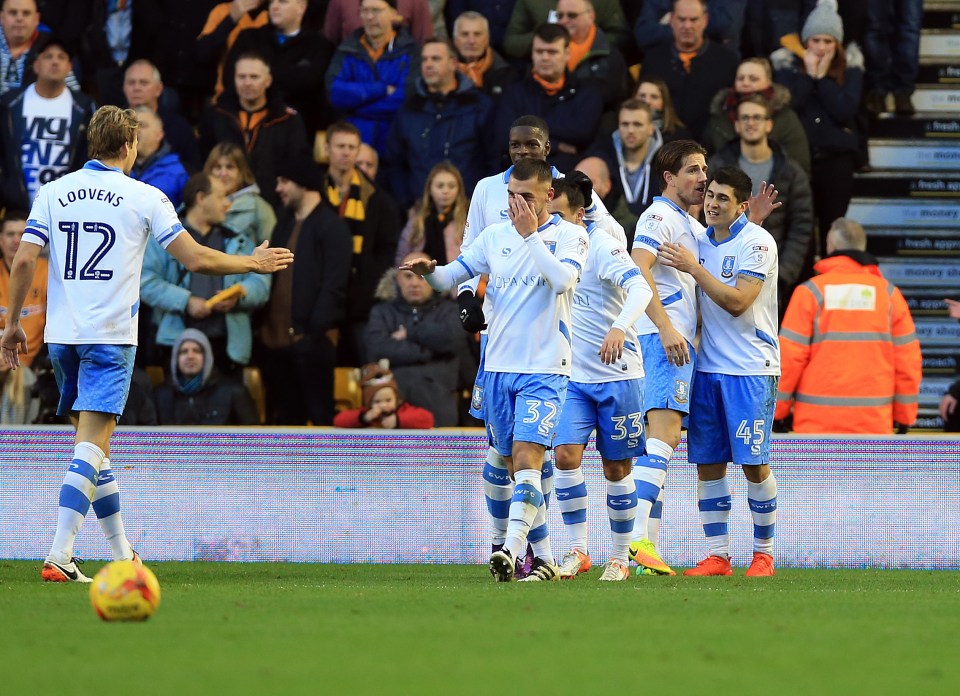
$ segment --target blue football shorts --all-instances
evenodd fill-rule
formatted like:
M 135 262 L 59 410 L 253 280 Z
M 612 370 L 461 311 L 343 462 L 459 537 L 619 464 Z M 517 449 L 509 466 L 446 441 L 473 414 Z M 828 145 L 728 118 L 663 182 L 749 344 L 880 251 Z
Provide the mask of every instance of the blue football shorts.
M 469 411 L 470 415 L 480 420 L 485 420 L 483 409 L 484 397 L 484 365 L 485 353 L 488 337 L 487 333 L 480 333 L 480 356 L 478 369 L 472 393 Z
M 687 342 L 691 361 L 681 368 L 669 362 L 658 334 L 652 333 L 639 336 L 645 374 L 645 389 L 643 400 L 645 411 L 656 409 L 668 409 L 685 414 L 690 413 L 691 388 L 694 380 L 694 372 L 696 361 L 696 352 L 691 343 Z
M 691 463 L 706 464 L 733 463 L 739 465 L 762 465 L 770 462 L 770 439 L 777 396 L 779 377 L 774 375 L 757 375 L 741 376 L 698 372 L 694 383 L 693 398 L 695 405 L 690 414 L 688 436 L 688 459 Z
M 563 407 L 567 389 L 568 377 L 554 374 L 529 374 L 486 372 L 484 379 L 484 408 L 488 437 L 492 446 L 503 456 L 512 456 L 514 440 L 539 444 L 547 448 L 552 447 L 555 437 L 557 424 Z
M 110 413 L 119 417 L 123 412 L 128 396 L 136 351 L 135 345 L 86 344 L 76 345 L 50 343 L 48 349 L 60 393 L 57 414 L 62 416 L 81 411 Z
M 643 394 L 644 378 L 602 383 L 590 383 L 570 382 L 556 434 L 555 446 L 570 444 L 586 445 L 591 434 L 596 430 L 596 448 L 603 458 L 610 461 L 631 459 L 643 453 L 645 445 L 643 418 Z

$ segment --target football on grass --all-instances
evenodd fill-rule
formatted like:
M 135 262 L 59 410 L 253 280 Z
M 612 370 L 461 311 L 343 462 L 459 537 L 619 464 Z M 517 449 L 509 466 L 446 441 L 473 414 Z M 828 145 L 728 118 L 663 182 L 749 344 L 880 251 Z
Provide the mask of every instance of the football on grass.
M 99 617 L 105 621 L 143 621 L 153 615 L 160 601 L 160 588 L 156 577 L 148 568 L 130 560 L 108 562 L 94 577 L 90 589 L 90 598 L 92 606 Z

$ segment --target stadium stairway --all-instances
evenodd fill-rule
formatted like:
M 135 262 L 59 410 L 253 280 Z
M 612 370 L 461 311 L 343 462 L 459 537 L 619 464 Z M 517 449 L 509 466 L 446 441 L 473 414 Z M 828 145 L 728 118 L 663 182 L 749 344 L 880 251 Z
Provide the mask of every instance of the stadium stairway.
M 879 258 L 883 274 L 901 289 L 913 313 L 923 353 L 923 379 L 920 390 L 920 413 L 916 428 L 923 430 L 943 430 L 937 407 L 941 396 L 956 377 L 960 366 L 960 322 L 948 316 L 944 298 L 960 299 L 960 0 L 929 0 L 925 3 L 920 48 L 920 74 L 913 100 L 917 113 L 909 118 L 886 113 L 871 125 L 869 148 L 871 171 L 857 174 L 854 197 L 847 214 L 868 229 L 869 251 Z

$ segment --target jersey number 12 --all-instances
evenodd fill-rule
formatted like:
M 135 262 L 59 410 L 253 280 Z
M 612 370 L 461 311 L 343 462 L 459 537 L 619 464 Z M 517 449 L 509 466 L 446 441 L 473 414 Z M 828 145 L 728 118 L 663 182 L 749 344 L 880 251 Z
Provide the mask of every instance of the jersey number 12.
M 101 222 L 91 222 L 59 221 L 59 230 L 67 234 L 66 255 L 64 269 L 64 280 L 109 280 L 113 274 L 112 270 L 96 268 L 116 242 L 116 232 L 111 226 Z M 77 271 L 78 259 L 78 246 L 81 230 L 85 233 L 99 234 L 102 238 L 101 242 L 79 270 L 79 276 Z

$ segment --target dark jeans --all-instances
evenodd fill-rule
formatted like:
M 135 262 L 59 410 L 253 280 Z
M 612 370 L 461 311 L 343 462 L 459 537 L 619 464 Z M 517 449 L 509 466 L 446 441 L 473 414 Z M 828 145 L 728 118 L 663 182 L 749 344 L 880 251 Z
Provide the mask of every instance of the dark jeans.
M 812 162 L 810 179 L 816 218 L 819 230 L 818 247 L 814 252 L 822 257 L 825 253 L 825 242 L 827 234 L 834 220 L 845 215 L 853 193 L 853 185 L 856 155 L 851 152 L 831 155 L 815 157 Z
M 864 53 L 866 61 L 865 81 L 868 90 L 908 94 L 913 93 L 919 68 L 919 44 L 923 9 L 921 0 L 871 0 L 864 39 Z
M 267 423 L 273 425 L 306 425 L 308 420 L 314 425 L 332 425 L 334 413 L 334 372 L 336 360 L 336 349 L 326 336 L 315 337 L 307 336 L 294 345 L 274 351 L 261 346 L 258 362 L 266 391 Z

